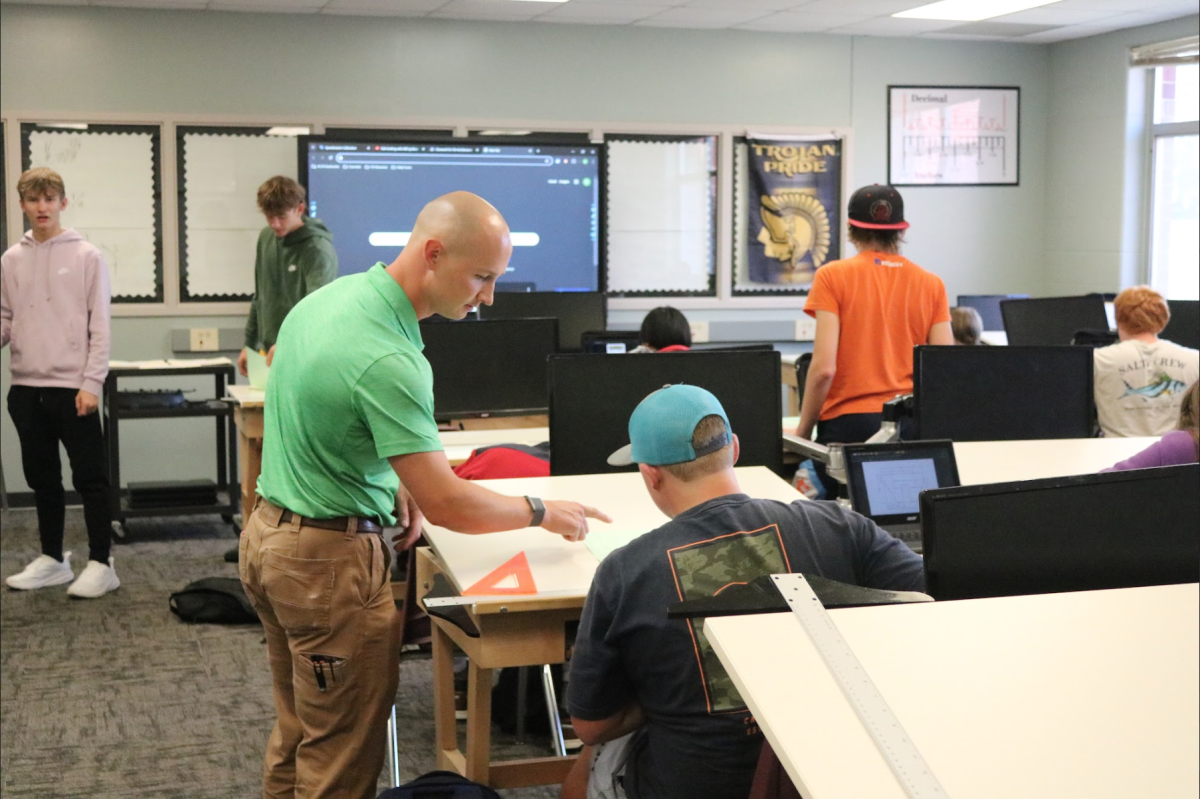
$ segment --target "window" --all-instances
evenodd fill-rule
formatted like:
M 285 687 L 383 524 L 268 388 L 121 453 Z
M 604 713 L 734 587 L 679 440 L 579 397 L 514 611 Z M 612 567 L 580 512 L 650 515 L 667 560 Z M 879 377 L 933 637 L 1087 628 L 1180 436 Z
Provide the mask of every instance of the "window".
M 1154 68 L 1152 176 L 1149 273 L 1151 285 L 1169 299 L 1200 299 L 1200 64 L 1161 66 Z

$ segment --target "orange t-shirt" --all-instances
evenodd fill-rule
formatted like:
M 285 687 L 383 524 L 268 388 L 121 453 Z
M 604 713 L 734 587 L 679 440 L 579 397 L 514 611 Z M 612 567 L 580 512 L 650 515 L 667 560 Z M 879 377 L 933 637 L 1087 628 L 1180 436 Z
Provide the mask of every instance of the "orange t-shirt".
M 847 259 L 831 262 L 818 269 L 804 311 L 815 318 L 817 310 L 838 314 L 840 326 L 836 374 L 818 418 L 823 420 L 854 413 L 880 413 L 884 402 L 912 390 L 913 346 L 927 343 L 930 326 L 950 320 L 947 292 L 941 279 L 901 256 L 867 251 Z

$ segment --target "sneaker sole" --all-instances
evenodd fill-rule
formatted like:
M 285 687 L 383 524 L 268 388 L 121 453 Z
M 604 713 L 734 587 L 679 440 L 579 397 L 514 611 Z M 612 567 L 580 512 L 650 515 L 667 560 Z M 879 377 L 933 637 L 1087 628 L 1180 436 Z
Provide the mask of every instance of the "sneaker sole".
M 67 592 L 69 597 L 80 599 L 94 599 L 99 598 L 120 588 L 120 583 L 118 582 L 117 584 L 98 593 L 92 594 L 85 594 L 71 591 L 69 588 Z
M 36 590 L 42 588 L 57 586 L 72 582 L 76 579 L 74 574 L 70 573 L 36 585 L 24 586 L 14 584 L 11 580 L 6 580 L 6 585 L 13 590 Z

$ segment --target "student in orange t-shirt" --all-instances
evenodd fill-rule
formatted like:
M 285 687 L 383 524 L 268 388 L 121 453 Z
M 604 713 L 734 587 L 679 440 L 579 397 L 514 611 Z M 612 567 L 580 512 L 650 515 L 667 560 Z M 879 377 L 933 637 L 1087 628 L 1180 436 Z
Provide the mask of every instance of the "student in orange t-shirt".
M 883 403 L 912 390 L 913 346 L 923 344 L 953 345 L 947 293 L 941 279 L 899 255 L 903 232 L 910 224 L 904 220 L 903 201 L 895 187 L 877 184 L 857 190 L 848 205 L 849 239 L 859 252 L 854 257 L 831 262 L 818 269 L 804 311 L 817 320 L 813 357 L 808 373 L 797 435 L 809 439 L 819 419 L 817 441 L 826 444 L 865 441 L 881 427 Z M 828 491 L 837 487 L 818 469 Z

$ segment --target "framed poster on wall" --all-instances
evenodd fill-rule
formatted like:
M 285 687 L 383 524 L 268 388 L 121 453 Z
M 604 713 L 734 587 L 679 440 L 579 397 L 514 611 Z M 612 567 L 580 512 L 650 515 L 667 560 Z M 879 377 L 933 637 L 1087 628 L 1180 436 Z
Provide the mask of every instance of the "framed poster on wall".
M 889 86 L 888 182 L 897 186 L 944 185 L 1014 186 L 1019 184 L 1019 110 L 1020 90 L 1016 87 Z

